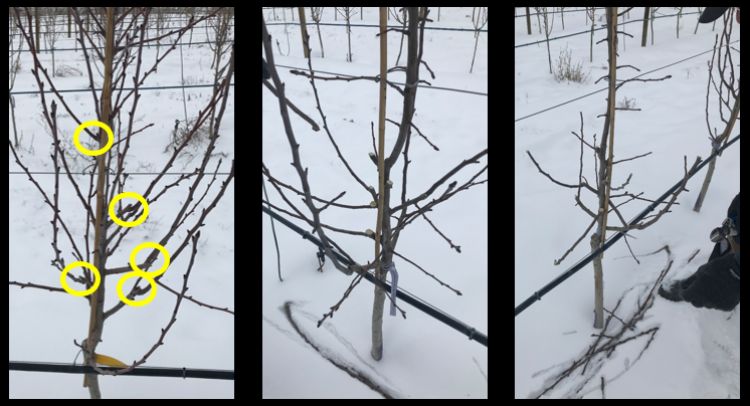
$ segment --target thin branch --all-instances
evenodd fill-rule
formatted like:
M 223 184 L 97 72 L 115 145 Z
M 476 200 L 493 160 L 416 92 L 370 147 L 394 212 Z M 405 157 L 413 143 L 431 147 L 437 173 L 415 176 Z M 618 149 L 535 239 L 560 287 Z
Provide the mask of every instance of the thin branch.
M 321 130 L 317 123 L 304 113 L 298 108 L 287 98 L 286 101 L 287 104 L 294 112 L 311 125 L 312 129 L 317 132 Z M 263 83 L 274 95 L 274 96 L 279 97 L 279 95 L 275 88 L 266 80 L 264 80 Z
M 651 150 L 650 152 L 636 156 L 629 158 L 621 160 L 614 161 L 613 164 L 614 165 L 619 163 L 628 161 L 633 160 L 647 156 L 651 154 L 652 154 Z
M 459 253 L 461 253 L 461 247 L 453 244 L 451 240 L 440 231 L 434 224 L 426 215 L 423 211 L 421 215 L 430 225 L 445 241 L 449 243 L 450 247 Z M 421 209 L 418 204 L 415 203 L 415 207 L 417 207 L 417 209 Z
M 411 123 L 410 123 L 412 128 L 414 128 L 421 137 L 436 151 L 440 151 L 438 147 L 433 144 L 420 130 L 413 122 Z M 385 120 L 395 125 L 400 128 L 400 124 L 397 122 L 393 120 L 385 118 L 387 119 Z
M 9 281 L 9 285 L 14 286 L 18 286 L 22 289 L 27 288 L 34 288 L 47 290 L 53 292 L 68 293 L 62 288 L 60 288 L 42 285 L 31 283 L 24 283 L 13 281 Z
M 624 80 L 618 84 L 615 88 L 617 90 L 625 84 L 631 82 L 653 82 L 666 80 L 671 78 L 673 76 L 669 75 L 667 75 L 661 78 L 649 79 L 633 78 Z
M 392 213 L 402 208 L 416 203 L 428 197 L 441 185 L 464 167 L 470 164 L 475 164 L 479 163 L 479 159 L 488 153 L 488 149 L 484 149 L 472 157 L 463 161 L 433 184 L 428 190 L 416 197 L 402 204 L 391 209 Z
M 462 293 L 460 291 L 443 282 L 435 276 L 427 271 L 411 260 L 405 257 L 394 250 L 393 254 L 406 261 L 417 268 L 430 277 L 436 281 L 441 285 L 449 289 L 461 297 Z
M 565 253 L 558 259 L 554 260 L 554 265 L 559 265 L 574 249 L 584 238 L 588 233 L 596 222 L 596 221 L 595 217 L 590 224 L 583 233 Z

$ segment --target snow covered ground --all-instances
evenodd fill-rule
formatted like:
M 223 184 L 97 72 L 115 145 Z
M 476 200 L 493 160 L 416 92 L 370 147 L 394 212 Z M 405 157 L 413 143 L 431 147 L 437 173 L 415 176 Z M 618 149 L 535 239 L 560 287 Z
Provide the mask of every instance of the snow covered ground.
M 263 398 L 380 398 L 377 393 L 325 360 L 295 332 L 281 309 L 290 300 L 293 318 L 304 332 L 331 357 L 354 366 L 400 398 L 487 398 L 487 348 L 405 304 L 407 318 L 384 316 L 384 357 L 379 363 L 370 358 L 370 331 L 374 287 L 366 281 L 360 284 L 332 318 L 316 329 L 317 320 L 338 301 L 351 281 L 327 262 L 323 273 L 317 272 L 316 247 L 276 222 L 281 254 L 282 283 L 277 278 L 276 255 L 269 216 L 263 215 Z M 397 250 L 463 293 L 457 296 L 403 261 L 394 259 L 399 271 L 399 286 L 487 334 L 487 185 L 480 185 L 460 194 L 431 212 L 430 218 L 463 252 L 458 254 L 422 219 L 416 220 L 399 239 Z M 413 196 L 425 190 L 441 176 L 463 160 L 487 148 L 487 96 L 419 88 L 414 122 L 441 150 L 434 151 L 420 138 L 412 137 L 407 196 Z M 372 149 L 370 121 L 377 121 L 377 84 L 365 81 L 343 82 L 317 82 L 321 102 L 333 135 L 354 169 L 368 184 L 377 184 L 377 172 L 367 155 Z M 468 74 L 474 45 L 473 32 L 425 30 L 424 57 L 437 77 L 432 81 L 424 68 L 421 76 L 440 86 L 487 93 L 487 34 L 481 34 L 473 74 Z M 371 197 L 349 176 L 323 132 L 312 132 L 310 126 L 291 113 L 303 165 L 309 167 L 310 187 L 317 196 L 330 199 L 346 190 L 341 204 L 369 204 Z M 321 58 L 315 26 L 308 20 L 314 69 L 354 75 L 374 75 L 378 73 L 377 28 L 352 27 L 353 63 L 346 63 L 347 41 L 344 27 L 321 26 L 326 58 Z M 276 98 L 265 88 L 263 92 L 263 161 L 275 177 L 293 185 L 301 184 L 293 168 Z M 289 42 L 282 25 L 269 25 L 277 64 L 307 69 L 307 62 L 302 56 L 298 25 L 289 25 Z M 282 68 L 278 69 L 289 99 L 320 124 L 309 81 Z M 322 213 L 322 222 L 359 231 L 376 227 L 375 211 L 350 211 L 331 208 Z M 433 7 L 429 26 L 471 28 L 471 8 L 442 8 L 440 22 Z M 370 239 L 333 233 L 336 242 L 361 263 L 373 257 L 373 243 Z M 400 122 L 403 97 L 389 88 L 387 117 Z M 400 38 L 394 33 L 388 33 L 389 66 L 394 66 Z M 365 8 L 363 19 L 356 15 L 351 23 L 377 24 L 377 8 Z M 275 189 L 265 182 L 272 203 L 286 207 Z M 389 126 L 384 137 L 389 151 L 396 137 L 395 126 Z M 393 175 L 394 189 L 401 189 L 401 162 Z M 476 166 L 456 176 L 460 184 L 481 167 Z M 324 22 L 334 23 L 333 8 L 325 8 Z M 403 72 L 389 74 L 389 80 L 404 81 Z M 266 22 L 273 22 L 271 10 L 265 12 Z
M 89 304 L 70 295 L 9 286 L 9 360 L 72 364 L 78 350 L 73 343 L 86 337 L 89 319 Z M 54 256 L 50 246 L 52 212 L 26 176 L 9 174 L 9 280 L 59 287 L 59 276 L 50 263 Z M 185 300 L 181 306 L 177 321 L 166 337 L 165 344 L 153 354 L 145 366 L 234 370 L 234 319 L 232 315 L 204 308 Z M 232 183 L 215 209 L 207 218 L 199 242 L 199 251 L 190 277 L 189 294 L 201 301 L 221 307 L 234 308 L 234 188 Z M 176 296 L 160 288 L 154 301 L 146 307 L 126 307 L 107 321 L 98 351 L 127 363 L 140 358 L 156 341 L 172 314 Z M 160 171 L 168 158 L 164 151 L 176 119 L 183 120 L 182 92 L 178 90 L 143 91 L 135 124 L 138 129 L 152 122 L 155 126 L 133 139 L 126 172 Z M 99 377 L 104 398 L 234 398 L 234 382 L 214 380 L 128 377 Z M 52 170 L 50 131 L 41 114 L 40 98 L 35 95 L 17 95 L 16 100 L 16 117 L 22 139 L 19 151 L 23 163 L 35 172 Z M 9 398 L 89 398 L 88 390 L 82 387 L 82 375 L 21 372 L 9 372 Z M 174 219 L 174 208 L 186 198 L 187 186 L 185 182 L 178 188 L 173 188 L 151 208 L 151 213 L 145 224 L 135 228 L 124 240 L 110 262 L 126 265 L 130 250 L 141 242 L 161 239 Z M 206 44 L 184 47 L 185 84 L 212 84 L 211 52 Z M 72 186 L 61 176 L 60 209 L 73 234 L 81 245 L 86 221 Z M 68 66 L 83 74 L 54 80 L 59 89 L 82 89 L 89 84 L 82 52 L 57 51 L 56 67 Z M 234 100 L 230 96 L 215 153 L 227 154 L 220 172 L 227 172 L 234 156 Z M 175 50 L 143 86 L 180 86 L 180 51 Z M 91 119 L 94 110 L 91 93 L 67 93 L 66 99 L 77 114 Z M 30 71 L 33 63 L 29 53 L 23 53 L 20 72 L 14 91 L 30 91 L 38 89 Z M 183 254 L 172 264 L 162 280 L 168 286 L 179 289 L 190 256 Z M 186 90 L 188 115 L 194 117 L 210 97 L 211 88 Z M 58 111 L 64 148 L 72 150 L 73 121 L 62 109 Z M 132 176 L 127 185 L 129 190 L 143 192 L 154 176 Z M 114 293 L 118 277 L 106 281 L 107 296 L 105 310 L 120 301 Z M 199 165 L 199 160 L 177 160 L 171 172 L 191 171 Z M 34 176 L 49 194 L 53 188 L 53 175 Z M 68 263 L 72 262 L 71 249 L 61 231 L 61 249 Z M 62 35 L 55 48 L 74 48 L 74 42 Z M 157 51 L 155 47 L 144 50 L 144 63 L 153 62 Z M 193 38 L 194 42 L 206 41 L 206 29 L 198 29 Z M 9 150 L 9 172 L 21 171 Z M 42 53 L 41 62 L 51 70 L 51 53 Z M 74 170 L 82 170 L 87 163 L 82 159 L 76 159 Z M 171 174 L 160 183 L 161 187 L 176 180 Z M 88 176 L 77 176 L 80 182 L 88 188 Z M 214 170 L 219 160 L 216 156 L 207 166 Z M 176 250 L 176 237 L 166 247 L 170 250 Z M 194 214 L 185 222 L 192 225 L 198 217 Z M 12 126 L 9 119 L 9 136 L 12 140 Z M 205 199 L 213 199 L 214 188 Z M 218 176 L 217 183 L 226 177 Z
M 652 155 L 614 167 L 613 184 L 620 184 L 633 172 L 628 190 L 654 199 L 678 181 L 683 173 L 683 155 L 691 165 L 697 155 L 705 158 L 710 151 L 706 128 L 705 103 L 708 74 L 706 66 L 721 21 L 713 32 L 711 25 L 701 25 L 693 35 L 698 14 L 682 16 L 680 36 L 676 38 L 675 17 L 654 20 L 655 45 L 640 47 L 641 22 L 624 25 L 635 38 L 626 38 L 619 52 L 618 65 L 633 65 L 644 72 L 676 62 L 705 51 L 709 52 L 646 75 L 649 79 L 672 75 L 671 79 L 657 82 L 625 84 L 616 94 L 619 103 L 627 96 L 643 111 L 618 111 L 616 117 L 615 159 L 622 159 L 652 151 Z M 580 130 L 579 111 L 583 114 L 585 136 L 601 135 L 603 119 L 595 117 L 606 110 L 605 91 L 515 123 L 515 284 L 515 301 L 517 305 L 590 251 L 587 238 L 558 267 L 552 264 L 571 246 L 589 224 L 589 217 L 574 204 L 574 190 L 555 185 L 537 171 L 525 151 L 529 150 L 544 169 L 561 182 L 574 183 L 578 175 L 580 143 L 570 132 Z M 549 397 L 580 396 L 600 399 L 600 377 L 605 377 L 607 398 L 739 398 L 739 305 L 733 313 L 694 308 L 684 303 L 670 303 L 658 297 L 637 332 L 660 326 L 654 340 L 636 363 L 636 358 L 646 342 L 642 339 L 619 347 L 588 384 L 576 394 L 570 391 L 581 383 L 581 377 L 565 380 Z M 589 265 L 515 318 L 515 398 L 526 398 L 544 387 L 547 379 L 566 367 L 587 349 L 593 339 L 593 269 Z M 706 170 L 694 176 L 670 213 L 646 230 L 633 232 L 629 241 L 635 254 L 646 254 L 669 244 L 675 261 L 667 279 L 686 277 L 707 260 L 713 246 L 707 234 L 725 218 L 728 205 L 739 190 L 740 147 L 737 142 L 717 162 L 715 174 L 700 214 L 691 211 Z M 605 44 L 594 45 L 593 63 L 589 63 L 589 35 L 580 35 L 550 42 L 553 63 L 563 48 L 571 49 L 574 62 L 580 61 L 592 79 L 583 84 L 556 83 L 548 71 L 546 44 L 515 48 L 515 113 L 516 119 L 606 86 L 605 82 L 592 83 L 606 73 L 607 53 Z M 626 290 L 635 287 L 621 304 L 622 314 L 633 312 L 637 293 L 654 281 L 666 263 L 665 253 L 640 257 L 640 265 L 634 263 L 622 239 L 604 255 L 604 307 L 610 310 Z M 551 37 L 587 30 L 585 12 L 566 15 L 564 32 L 557 17 Z M 531 36 L 526 33 L 526 18 L 515 18 L 515 43 L 522 44 L 542 39 L 533 16 Z M 643 201 L 622 206 L 623 217 L 630 220 L 647 205 Z M 593 179 L 593 158 L 589 152 L 584 158 L 584 176 Z M 717 116 L 713 99 L 711 123 L 721 131 L 723 127 Z M 644 9 L 637 7 L 630 11 L 631 19 L 642 18 Z M 619 69 L 618 78 L 633 77 L 635 70 Z M 595 197 L 586 194 L 584 204 L 595 207 Z M 735 43 L 735 66 L 739 61 L 740 42 Z M 659 8 L 661 14 L 676 14 L 673 8 Z M 604 38 L 605 30 L 595 32 L 594 42 Z M 739 40 L 739 26 L 735 25 L 732 40 Z M 687 265 L 688 258 L 697 248 L 701 252 Z M 738 120 L 731 135 L 741 133 Z M 685 13 L 698 11 L 694 8 L 685 8 Z

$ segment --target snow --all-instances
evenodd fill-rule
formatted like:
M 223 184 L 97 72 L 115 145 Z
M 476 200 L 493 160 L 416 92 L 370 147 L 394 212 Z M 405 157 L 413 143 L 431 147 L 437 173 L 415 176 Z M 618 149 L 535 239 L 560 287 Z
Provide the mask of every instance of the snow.
M 72 364 L 78 351 L 72 340 L 80 342 L 87 336 L 90 309 L 84 301 L 65 294 L 9 286 L 9 360 Z M 9 280 L 59 287 L 59 276 L 49 264 L 54 256 L 50 246 L 52 213 L 32 183 L 24 175 L 9 175 Z M 201 307 L 191 302 L 183 301 L 175 324 L 145 366 L 234 370 L 234 319 L 232 315 Z M 191 274 L 188 294 L 203 302 L 223 307 L 234 308 L 234 188 L 232 183 L 215 209 L 206 219 L 199 242 L 199 251 Z M 160 287 L 154 301 L 146 307 L 126 307 L 106 321 L 103 340 L 97 351 L 128 363 L 140 358 L 155 343 L 171 316 L 176 297 Z M 134 126 L 138 129 L 152 122 L 155 126 L 133 137 L 125 172 L 160 171 L 169 156 L 163 152 L 176 119 L 183 120 L 182 92 L 178 90 L 143 91 Z M 234 398 L 234 382 L 217 380 L 127 377 L 99 377 L 103 398 Z M 52 171 L 50 131 L 41 114 L 40 97 L 19 94 L 16 98 L 16 117 L 22 139 L 19 151 L 23 163 L 32 171 Z M 88 390 L 82 387 L 83 376 L 51 373 L 9 372 L 9 398 L 89 398 Z M 149 220 L 129 233 L 108 263 L 126 265 L 131 249 L 141 242 L 159 240 L 167 231 L 176 214 L 174 210 L 187 196 L 187 186 L 184 181 L 180 187 L 169 190 L 151 209 Z M 72 234 L 82 247 L 85 218 L 75 191 L 64 175 L 60 178 L 60 210 Z M 193 84 L 212 82 L 211 52 L 206 44 L 184 49 L 186 82 Z M 56 66 L 68 65 L 80 70 L 84 75 L 54 79 L 58 89 L 81 89 L 89 85 L 82 53 L 57 51 Z M 227 154 L 219 172 L 228 172 L 234 153 L 234 101 L 230 95 L 215 152 Z M 157 70 L 143 86 L 180 85 L 180 52 L 176 49 Z M 74 171 L 81 171 L 88 163 L 72 148 L 72 134 L 76 124 L 60 106 L 58 111 L 61 138 Z M 189 258 L 190 245 L 173 263 L 161 281 L 174 289 L 180 288 Z M 76 114 L 89 119 L 94 110 L 91 93 L 72 93 L 65 96 Z M 30 71 L 33 62 L 28 52 L 23 52 L 22 65 L 14 91 L 29 91 L 37 88 Z M 211 89 L 187 89 L 189 115 L 194 117 L 210 97 Z M 143 193 L 153 176 L 132 176 L 126 185 L 127 190 Z M 118 278 L 107 278 L 105 310 L 119 302 L 114 292 Z M 200 161 L 181 157 L 170 171 L 191 171 Z M 53 175 L 34 175 L 50 197 L 54 188 Z M 72 248 L 61 229 L 60 246 L 67 263 L 72 262 Z M 157 48 L 144 49 L 144 65 L 154 63 Z M 184 235 L 184 226 L 166 248 L 173 252 Z M 61 35 L 56 48 L 73 48 L 74 42 Z M 9 171 L 21 172 L 9 149 Z M 206 30 L 198 29 L 192 41 L 205 41 Z M 45 52 L 41 57 L 43 65 L 51 69 L 51 55 Z M 88 176 L 74 175 L 84 189 L 88 188 Z M 206 200 L 214 199 L 216 185 L 227 177 L 220 175 Z M 158 190 L 176 179 L 168 176 L 157 185 Z M 207 167 L 213 171 L 219 159 L 213 157 Z M 184 224 L 191 225 L 197 220 L 194 213 Z M 196 193 L 203 194 L 205 181 Z M 195 213 L 208 205 L 205 200 Z M 126 285 L 126 290 L 134 283 L 131 279 Z M 55 97 L 47 95 L 48 104 Z M 9 135 L 13 131 L 9 120 Z
M 395 396 L 405 398 L 487 398 L 487 348 L 402 302 L 407 318 L 384 316 L 384 358 L 378 362 L 370 357 L 373 286 L 364 280 L 333 316 L 316 329 L 317 322 L 340 298 L 351 281 L 328 262 L 319 274 L 315 247 L 276 221 L 283 283 L 277 277 L 276 255 L 269 216 L 263 215 L 263 398 L 378 398 L 382 397 L 326 360 L 295 332 L 280 307 L 291 300 L 292 315 L 302 330 L 331 357 L 357 368 Z M 399 286 L 482 332 L 487 334 L 487 190 L 484 184 L 457 195 L 430 213 L 430 218 L 463 252 L 458 254 L 422 219 L 416 220 L 401 236 L 396 250 L 463 293 L 458 297 L 402 260 L 394 258 L 399 274 Z M 434 151 L 420 137 L 412 137 L 407 197 L 424 191 L 450 169 L 487 147 L 487 97 L 422 88 L 418 89 L 414 122 L 441 151 Z M 356 173 L 368 184 L 377 185 L 377 172 L 367 155 L 372 149 L 370 121 L 377 121 L 378 85 L 369 81 L 337 82 L 316 81 L 321 103 L 333 135 Z M 424 68 L 420 76 L 431 81 L 432 85 L 487 92 L 487 34 L 481 34 L 473 75 L 468 73 L 474 45 L 472 32 L 426 31 L 424 57 L 437 76 L 433 81 Z M 370 204 L 371 198 L 343 167 L 323 130 L 314 133 L 309 125 L 290 112 L 303 166 L 309 167 L 309 180 L 313 193 L 328 200 L 345 191 L 342 204 Z M 316 26 L 308 19 L 313 69 L 355 75 L 375 75 L 378 70 L 378 41 L 373 28 L 352 27 L 353 63 L 346 63 L 347 41 L 343 27 L 321 26 L 326 58 L 320 58 Z M 273 176 L 298 188 L 301 184 L 292 166 L 289 145 L 284 133 L 277 100 L 266 88 L 263 94 L 263 160 Z M 306 69 L 308 63 L 302 56 L 298 25 L 289 26 L 289 53 L 283 25 L 269 25 L 276 64 Z M 309 80 L 278 69 L 289 100 L 320 124 Z M 375 229 L 376 212 L 330 208 L 320 215 L 324 223 L 355 230 Z M 365 238 L 328 232 L 356 260 L 363 262 L 373 257 L 373 242 Z M 427 24 L 434 26 L 471 28 L 471 8 L 441 8 L 441 21 Z M 403 98 L 389 87 L 387 117 L 400 122 Z M 388 33 L 389 66 L 394 65 L 398 52 L 399 36 Z M 364 8 L 363 24 L 377 24 L 377 8 Z M 396 127 L 387 123 L 385 141 L 388 151 L 396 140 Z M 288 208 L 268 181 L 265 185 L 273 204 Z M 474 164 L 455 177 L 461 184 L 482 167 Z M 395 190 L 401 190 L 401 160 L 392 174 Z M 326 8 L 323 21 L 333 23 L 332 8 Z M 389 74 L 389 80 L 404 82 L 404 74 Z M 268 22 L 273 19 L 270 9 L 264 13 Z M 298 196 L 287 194 L 300 208 Z M 354 16 L 352 23 L 360 23 L 360 16 Z M 299 226 L 302 222 L 284 215 Z M 284 54 L 278 54 L 277 39 Z M 405 43 L 401 63 L 407 53 Z M 435 8 L 430 16 L 436 20 Z
M 589 252 L 588 236 L 558 267 L 552 261 L 560 257 L 584 231 L 591 219 L 574 203 L 575 190 L 560 187 L 539 173 L 525 152 L 530 151 L 543 169 L 561 182 L 576 183 L 581 143 L 569 132 L 580 132 L 580 111 L 583 115 L 583 131 L 589 142 L 593 133 L 601 138 L 603 118 L 595 117 L 606 110 L 605 91 L 515 123 L 515 300 L 516 306 Z M 580 377 L 567 380 L 545 397 L 582 396 L 586 398 L 601 398 L 600 375 L 607 379 L 606 394 L 607 398 L 739 398 L 739 306 L 731 313 L 695 308 L 684 303 L 671 303 L 659 297 L 637 328 L 637 333 L 659 325 L 655 340 L 638 361 L 634 362 L 645 343 L 643 338 L 619 347 L 581 392 L 574 395 L 568 392 L 582 381 Z M 617 92 L 617 100 L 634 99 L 639 112 L 621 111 L 616 112 L 615 159 L 622 159 L 652 151 L 652 155 L 614 167 L 613 185 L 621 185 L 632 171 L 629 190 L 656 199 L 683 176 L 683 155 L 689 167 L 697 156 L 706 157 L 711 149 L 706 135 L 705 102 L 709 52 L 648 74 L 644 78 L 672 77 L 665 81 L 626 84 Z M 515 398 L 526 398 L 543 388 L 546 381 L 584 353 L 594 338 L 592 267 L 587 266 L 515 318 Z M 728 205 L 739 190 L 740 145 L 734 145 L 720 157 L 701 213 L 692 212 L 706 169 L 691 179 L 671 212 L 646 230 L 633 232 L 629 241 L 635 254 L 651 253 L 668 243 L 675 261 L 666 280 L 686 278 L 707 260 L 713 246 L 707 234 L 724 219 Z M 515 117 L 518 118 L 607 86 L 604 82 L 592 83 L 606 72 L 606 45 L 594 45 L 593 63 L 589 63 L 589 35 L 580 35 L 550 42 L 553 64 L 561 49 L 567 46 L 591 77 L 585 84 L 556 83 L 548 71 L 546 44 L 515 48 Z M 698 14 L 682 16 L 680 38 L 675 39 L 675 18 L 655 19 L 655 44 L 640 48 L 641 22 L 624 26 L 636 37 L 626 39 L 626 49 L 620 48 L 618 65 L 632 64 L 644 73 L 711 49 L 721 26 L 720 21 L 713 33 L 710 25 L 701 25 L 693 35 Z M 665 253 L 640 257 L 640 266 L 631 257 L 622 239 L 604 255 L 604 308 L 611 309 L 624 292 L 633 287 L 621 306 L 620 316 L 629 314 L 635 309 L 635 296 L 652 284 L 667 262 Z M 567 15 L 565 32 L 556 20 L 552 37 L 586 30 L 585 12 Z M 532 35 L 527 35 L 525 18 L 516 18 L 516 45 L 541 40 L 532 15 Z M 647 202 L 631 202 L 620 209 L 627 221 L 646 208 Z M 593 153 L 584 149 L 584 175 L 593 183 Z M 582 191 L 583 202 L 589 207 L 596 207 L 596 197 Z M 617 78 L 629 78 L 639 73 L 631 69 L 620 69 Z M 723 129 L 712 99 L 712 125 Z M 642 18 L 643 8 L 631 9 L 631 19 Z M 731 41 L 739 39 L 739 26 L 735 25 Z M 595 43 L 606 35 L 604 30 L 595 32 Z M 697 249 L 701 251 L 688 265 L 687 258 Z M 660 8 L 662 14 L 675 14 L 672 9 Z M 739 120 L 731 135 L 740 134 Z

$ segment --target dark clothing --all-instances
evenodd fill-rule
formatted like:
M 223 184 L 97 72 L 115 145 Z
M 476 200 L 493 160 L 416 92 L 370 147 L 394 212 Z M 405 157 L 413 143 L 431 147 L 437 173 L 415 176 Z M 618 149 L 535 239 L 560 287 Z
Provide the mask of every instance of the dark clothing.
M 662 288 L 659 291 L 660 295 L 669 300 L 676 301 L 686 301 L 697 307 L 703 307 L 727 311 L 733 310 L 740 301 L 740 263 L 739 254 L 729 251 L 727 242 L 723 241 L 716 244 L 708 262 L 702 266 L 692 275 L 686 279 L 679 281 L 666 290 Z M 727 244 L 723 248 L 722 243 Z
M 690 277 L 680 283 L 681 293 L 682 298 L 697 307 L 705 307 L 728 311 L 733 310 L 740 301 L 740 265 L 734 253 L 728 252 L 702 266 Z

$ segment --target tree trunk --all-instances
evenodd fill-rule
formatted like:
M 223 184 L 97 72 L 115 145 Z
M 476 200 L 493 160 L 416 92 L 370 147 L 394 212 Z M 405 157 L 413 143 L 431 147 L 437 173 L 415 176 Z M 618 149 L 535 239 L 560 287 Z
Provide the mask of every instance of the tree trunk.
M 649 12 L 650 8 L 648 7 L 644 7 L 644 13 L 642 31 L 642 41 L 641 46 L 644 47 L 646 46 L 648 33 L 648 28 Z
M 530 8 L 528 7 L 526 7 L 526 15 L 527 31 L 528 35 L 531 35 L 531 27 Z
M 102 336 L 104 324 L 103 310 L 105 294 L 106 244 L 105 224 L 106 220 L 104 207 L 106 203 L 105 181 L 107 172 L 105 166 L 105 159 L 107 154 L 102 154 L 97 157 L 98 168 L 97 197 L 94 244 L 94 266 L 100 271 L 101 283 L 96 292 L 91 295 L 90 310 L 89 334 L 86 340 L 85 363 L 89 365 L 96 365 L 93 355 Z M 114 15 L 112 7 L 106 7 L 106 37 L 104 69 L 104 80 L 101 101 L 101 116 L 99 120 L 111 127 L 110 115 L 111 111 L 111 93 L 113 69 L 114 43 Z M 101 392 L 99 386 L 97 374 L 85 374 L 84 387 L 88 387 L 91 399 L 101 399 Z M 99 136 L 100 147 L 104 147 L 108 140 L 107 134 L 102 129 Z
M 680 22 L 681 12 L 682 14 L 682 10 L 681 7 L 677 14 L 676 23 L 676 38 L 679 39 Z
M 72 34 L 72 21 L 71 10 L 68 6 L 68 8 L 66 8 L 67 12 L 67 22 L 68 34 L 68 38 L 71 38 Z
M 699 194 L 693 209 L 696 212 L 700 212 L 706 194 L 712 178 L 715 167 L 715 162 L 718 157 L 714 157 L 709 164 L 709 167 L 706 174 Z M 716 141 L 717 145 L 719 145 L 728 139 L 739 114 L 740 108 L 740 98 L 738 96 L 735 102 L 732 112 L 725 129 L 721 136 Z
M 390 172 L 411 133 L 411 125 L 418 87 L 405 87 L 404 92 L 402 116 L 398 137 L 389 157 L 385 160 L 384 179 L 386 183 L 390 177 Z M 419 83 L 419 46 L 420 40 L 418 26 L 418 11 L 416 7 L 408 7 L 409 16 L 408 31 L 408 48 L 406 70 L 406 83 Z M 382 232 L 383 244 L 380 264 L 388 264 L 392 261 L 393 251 L 397 243 L 398 235 L 391 236 L 390 188 L 386 187 L 383 194 L 384 198 L 382 220 Z M 385 294 L 380 288 L 376 286 L 373 313 L 373 340 L 371 354 L 375 360 L 382 359 L 382 316 Z M 376 277 L 380 280 L 386 280 L 381 266 L 376 268 Z
M 305 58 L 310 58 L 309 40 L 309 36 L 307 31 L 306 22 L 304 11 L 304 7 L 298 7 L 299 12 L 300 26 L 303 45 L 303 53 Z
M 379 195 L 375 239 L 375 250 L 376 276 L 380 281 L 384 279 L 383 265 L 380 261 L 380 238 L 382 230 L 385 196 L 384 192 L 385 186 L 385 147 L 384 142 L 386 103 L 387 63 L 387 8 L 380 6 L 380 60 L 379 105 L 379 125 L 378 148 Z M 374 296 L 372 323 L 372 343 L 371 356 L 376 360 L 380 360 L 382 356 L 382 320 L 385 294 L 383 290 L 376 286 Z
M 609 88 L 607 116 L 604 123 L 607 127 L 606 134 L 602 135 L 603 140 L 607 138 L 608 155 L 606 159 L 602 159 L 605 151 L 604 146 L 600 151 L 600 158 L 601 164 L 600 168 L 599 205 L 598 232 L 594 235 L 599 237 L 598 247 L 603 245 L 606 240 L 606 232 L 612 176 L 613 149 L 615 124 L 616 82 L 617 29 L 617 7 L 608 7 L 607 10 L 609 68 Z M 600 254 L 596 259 L 594 264 L 595 272 L 595 315 L 594 328 L 601 329 L 603 325 L 603 269 L 601 261 L 604 254 Z M 597 245 L 592 241 L 592 247 Z

